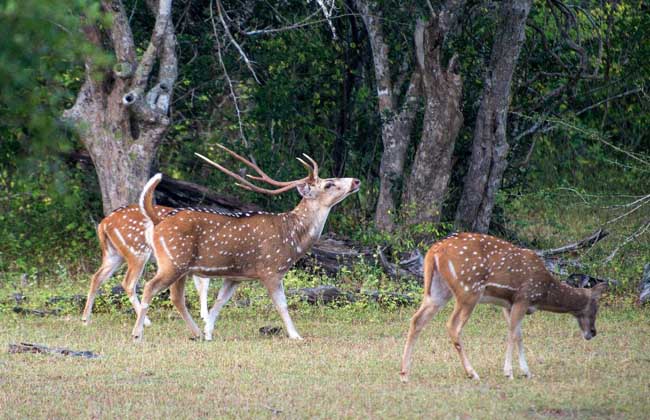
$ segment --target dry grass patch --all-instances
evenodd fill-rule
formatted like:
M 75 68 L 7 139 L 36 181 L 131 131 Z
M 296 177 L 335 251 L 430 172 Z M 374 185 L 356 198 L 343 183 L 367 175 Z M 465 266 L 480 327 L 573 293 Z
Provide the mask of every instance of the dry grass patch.
M 519 377 L 512 382 L 502 376 L 505 328 L 500 312 L 492 307 L 480 307 L 470 320 L 464 335 L 469 355 L 482 380 L 477 383 L 464 378 L 462 368 L 443 328 L 450 307 L 433 320 L 417 345 L 411 383 L 401 384 L 398 377 L 400 353 L 412 308 L 388 313 L 376 310 L 305 308 L 293 311 L 297 325 L 306 340 L 298 344 L 282 338 L 266 338 L 259 335 L 258 328 L 269 323 L 280 324 L 272 311 L 230 308 L 224 310 L 214 342 L 191 342 L 183 324 L 172 312 L 158 311 L 151 314 L 154 325 L 145 331 L 145 343 L 133 344 L 129 337 L 133 319 L 124 315 L 96 315 L 92 325 L 84 328 L 76 318 L 35 319 L 4 315 L 0 323 L 0 408 L 3 417 L 15 418 L 124 417 L 130 418 L 189 417 L 276 417 L 469 418 L 645 418 L 650 397 L 650 317 L 647 311 L 605 310 L 598 323 L 599 335 L 589 343 L 581 339 L 576 323 L 571 317 L 537 313 L 525 321 L 524 333 L 530 367 L 535 377 L 529 381 Z M 103 357 L 94 360 L 31 354 L 10 355 L 6 351 L 8 343 L 21 341 L 96 351 Z

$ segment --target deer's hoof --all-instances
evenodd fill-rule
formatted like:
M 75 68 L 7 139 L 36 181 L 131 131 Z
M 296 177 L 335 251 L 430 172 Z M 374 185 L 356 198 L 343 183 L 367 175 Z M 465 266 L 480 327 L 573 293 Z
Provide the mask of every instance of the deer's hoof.
M 409 381 L 409 377 L 408 373 L 402 372 L 400 372 L 400 381 L 403 383 L 408 383 Z
M 473 380 L 479 381 L 480 379 L 479 375 L 474 371 L 472 369 L 472 371 L 468 373 L 469 378 Z

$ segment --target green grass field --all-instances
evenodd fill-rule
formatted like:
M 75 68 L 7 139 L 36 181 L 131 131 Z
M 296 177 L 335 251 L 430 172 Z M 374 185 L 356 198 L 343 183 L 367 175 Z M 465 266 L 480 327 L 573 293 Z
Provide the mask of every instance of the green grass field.
M 451 304 L 424 331 L 416 349 L 411 383 L 401 384 L 398 375 L 401 351 L 412 308 L 390 311 L 372 307 L 364 309 L 349 307 L 336 309 L 301 305 L 292 312 L 304 342 L 292 342 L 284 338 L 260 336 L 260 326 L 281 324 L 270 305 L 260 309 L 226 307 L 217 326 L 218 333 L 213 342 L 190 341 L 184 324 L 173 311 L 153 308 L 151 314 L 154 325 L 146 330 L 144 343 L 135 344 L 129 339 L 133 318 L 125 314 L 97 314 L 90 326 L 84 327 L 76 316 L 33 318 L 4 313 L 0 322 L 0 342 L 5 349 L 0 354 L 0 416 L 7 418 L 157 418 L 276 417 L 367 418 L 647 418 L 650 399 L 650 314 L 649 310 L 604 308 L 597 324 L 599 333 L 593 341 L 584 341 L 572 316 L 537 313 L 525 319 L 524 340 L 533 377 L 530 381 L 519 376 L 511 381 L 502 376 L 505 328 L 499 308 L 480 306 L 465 327 L 464 336 L 470 359 L 482 379 L 479 383 L 465 378 L 458 357 L 450 344 L 444 326 Z M 7 344 L 21 341 L 98 352 L 102 358 L 93 360 L 51 355 L 6 353 Z

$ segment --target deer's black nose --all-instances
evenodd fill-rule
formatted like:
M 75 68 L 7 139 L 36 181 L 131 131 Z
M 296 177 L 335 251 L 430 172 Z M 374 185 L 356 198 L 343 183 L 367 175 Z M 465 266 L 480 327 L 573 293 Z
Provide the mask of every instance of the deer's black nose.
M 355 178 L 352 182 L 352 188 L 355 189 L 359 188 L 361 183 L 360 180 Z

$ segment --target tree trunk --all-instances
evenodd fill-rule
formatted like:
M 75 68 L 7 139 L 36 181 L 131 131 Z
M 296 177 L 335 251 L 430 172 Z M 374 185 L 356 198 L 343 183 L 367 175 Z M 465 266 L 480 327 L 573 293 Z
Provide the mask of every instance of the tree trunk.
M 362 0 L 355 0 L 355 6 L 360 13 L 367 31 L 370 42 L 374 67 L 379 111 L 382 122 L 382 137 L 383 149 L 380 167 L 380 187 L 375 216 L 375 226 L 382 231 L 392 231 L 394 227 L 394 218 L 397 206 L 396 199 L 399 195 L 405 160 L 412 128 L 416 113 L 420 87 L 420 76 L 417 70 L 413 71 L 408 87 L 401 105 L 397 104 L 401 86 L 397 82 L 394 87 L 390 74 L 389 49 L 384 39 L 381 24 L 381 16 L 377 10 L 371 10 L 368 3 Z
M 460 8 L 461 2 L 449 1 L 440 13 L 431 17 L 428 23 L 419 21 L 416 30 L 416 52 L 422 76 L 423 93 L 425 97 L 425 110 L 422 133 L 404 195 L 403 204 L 407 224 L 438 221 L 443 202 L 447 191 L 452 167 L 452 155 L 456 138 L 463 122 L 463 116 L 461 110 L 462 88 L 462 79 L 455 69 L 456 55 L 452 57 L 446 67 L 442 65 L 441 54 L 445 39 L 452 25 L 454 15 Z
M 492 214 L 496 194 L 499 190 L 506 166 L 509 147 L 506 136 L 507 118 L 510 102 L 510 94 L 513 75 L 522 45 L 525 38 L 525 23 L 531 7 L 532 0 L 504 0 L 500 7 L 499 18 L 491 55 L 490 65 L 485 78 L 485 84 L 475 128 L 471 160 L 465 180 L 463 192 L 456 213 L 456 224 L 461 228 L 479 232 L 487 232 Z
M 407 100 L 399 113 L 383 123 L 382 132 L 383 151 L 380 166 L 380 188 L 375 217 L 375 225 L 381 230 L 391 232 L 394 228 L 398 197 L 402 186 L 401 181 L 404 170 L 405 160 L 416 112 L 416 106 L 417 98 L 416 93 L 420 88 L 420 75 L 416 70 L 412 76 L 407 95 Z
M 88 40 L 100 49 L 109 48 L 117 63 L 112 69 L 98 68 L 90 56 L 86 60 L 86 77 L 73 106 L 64 112 L 63 117 L 76 128 L 95 165 L 102 194 L 103 207 L 105 214 L 120 206 L 136 202 L 140 192 L 149 177 L 156 152 L 170 122 L 168 115 L 174 85 L 177 75 L 176 41 L 171 16 L 171 0 L 147 1 L 148 6 L 157 17 L 148 47 L 138 61 L 134 40 L 122 2 L 118 0 L 103 0 L 101 4 L 102 10 L 113 18 L 109 29 L 93 25 L 86 26 L 84 30 Z M 157 83 L 150 81 L 155 62 L 159 63 Z

